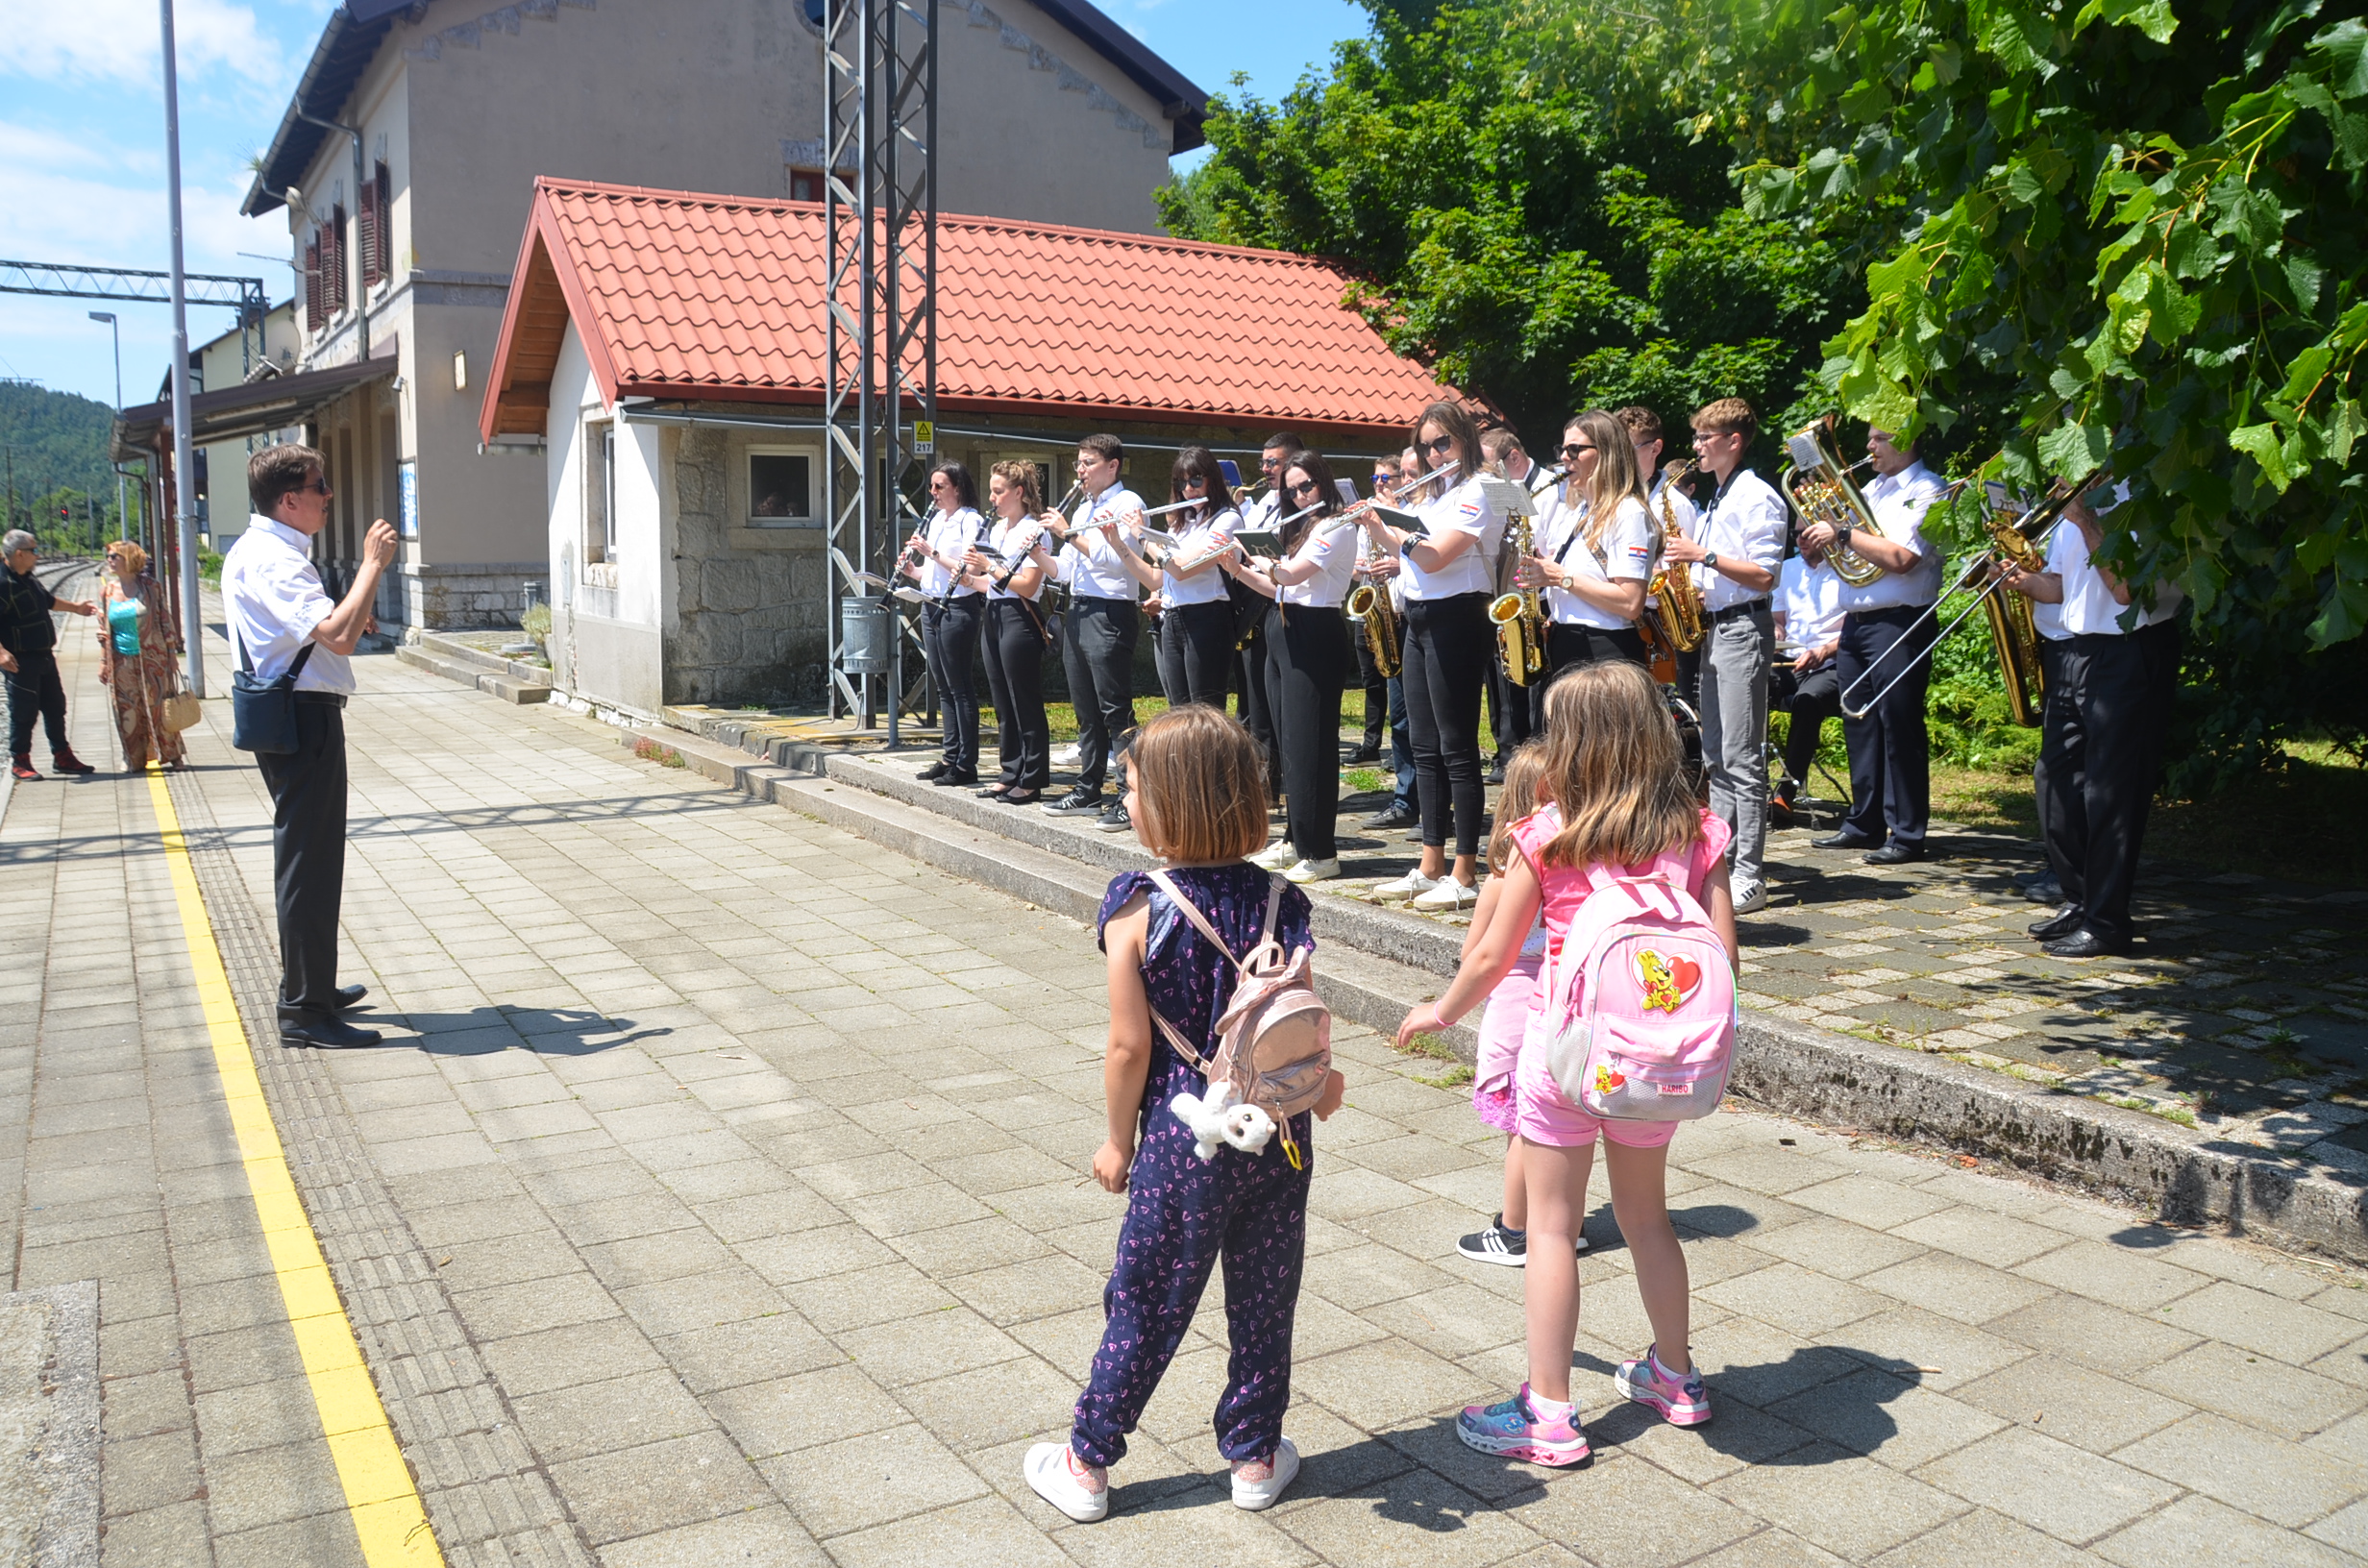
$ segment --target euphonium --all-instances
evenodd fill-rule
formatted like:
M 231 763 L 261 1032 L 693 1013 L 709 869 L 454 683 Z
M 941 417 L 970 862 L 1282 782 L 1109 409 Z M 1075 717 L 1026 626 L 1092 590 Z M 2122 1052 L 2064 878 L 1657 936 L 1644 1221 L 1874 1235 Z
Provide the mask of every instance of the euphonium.
M 1700 647 L 1708 625 L 1700 590 L 1688 566 L 1665 564 L 1658 569 L 1648 585 L 1656 625 L 1661 637 L 1675 652 L 1690 652 Z M 1671 490 L 1698 465 L 1689 459 L 1669 464 L 1664 471 L 1664 483 L 1658 518 L 1665 540 L 1683 536 L 1671 502 Z
M 1780 484 L 1800 513 L 1804 524 L 1822 522 L 1838 529 L 1862 528 L 1881 537 L 1881 530 L 1870 508 L 1849 473 L 1859 465 L 1842 463 L 1835 437 L 1834 417 L 1830 413 L 1791 435 L 1786 443 L 1791 460 L 1780 476 Z M 1854 587 L 1867 587 L 1885 575 L 1883 570 L 1845 545 L 1838 544 L 1827 551 L 1827 561 L 1842 581 Z
M 1490 620 L 1497 625 L 1506 674 L 1515 685 L 1525 686 L 1544 669 L 1545 618 L 1538 590 L 1515 590 L 1494 598 L 1487 608 Z M 1517 561 L 1529 555 L 1532 550 L 1532 523 L 1527 515 L 1515 515 L 1509 522 L 1503 547 Z

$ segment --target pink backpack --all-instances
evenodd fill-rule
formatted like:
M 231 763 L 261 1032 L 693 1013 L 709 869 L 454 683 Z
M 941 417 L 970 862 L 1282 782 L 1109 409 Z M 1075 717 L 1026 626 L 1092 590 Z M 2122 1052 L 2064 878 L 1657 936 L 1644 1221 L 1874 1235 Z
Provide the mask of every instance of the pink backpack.
M 1620 875 L 1597 864 L 1586 869 L 1591 890 L 1560 941 L 1551 944 L 1541 985 L 1539 1017 L 1548 1072 L 1565 1094 L 1590 1115 L 1655 1122 L 1699 1118 L 1715 1110 L 1728 1081 L 1739 1020 L 1735 974 L 1724 944 L 1701 904 L 1687 889 L 1684 857 L 1667 853 L 1644 875 Z
M 1153 1008 L 1152 1021 L 1173 1049 L 1203 1073 L 1209 1086 L 1229 1086 L 1235 1103 L 1256 1106 L 1272 1117 L 1295 1167 L 1302 1162 L 1288 1128 L 1289 1118 L 1313 1108 L 1324 1090 L 1331 1067 L 1330 1011 L 1313 990 L 1310 947 L 1286 956 L 1273 935 L 1285 882 L 1273 877 L 1258 942 L 1244 958 L 1236 958 L 1206 917 L 1179 890 L 1165 870 L 1151 870 L 1149 877 L 1195 927 L 1236 966 L 1237 986 L 1215 1025 L 1217 1047 L 1207 1060 Z

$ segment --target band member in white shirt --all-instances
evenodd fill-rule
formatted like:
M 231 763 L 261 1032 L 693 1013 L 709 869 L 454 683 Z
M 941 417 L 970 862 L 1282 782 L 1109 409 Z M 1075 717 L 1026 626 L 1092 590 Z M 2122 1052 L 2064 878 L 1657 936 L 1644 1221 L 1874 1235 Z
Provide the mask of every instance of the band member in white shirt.
M 1643 638 L 1637 626 L 1655 552 L 1655 538 L 1628 429 L 1610 413 L 1593 410 L 1573 417 L 1565 429 L 1560 454 L 1566 467 L 1566 479 L 1543 502 L 1532 527 L 1536 553 L 1520 563 L 1517 579 L 1523 588 L 1542 588 L 1550 619 L 1546 653 L 1551 674 L 1604 659 L 1624 658 L 1642 666 L 1649 661 Z
M 1502 783 L 1504 764 L 1513 749 L 1542 733 L 1542 694 L 1553 666 L 1524 686 L 1515 684 L 1504 668 L 1501 644 L 1488 688 L 1490 724 L 1496 749 L 1486 779 L 1492 784 Z M 1483 431 L 1482 448 L 1488 471 L 1529 491 L 1539 478 L 1539 469 L 1515 431 L 1499 427 Z M 1512 562 L 1497 576 L 1501 591 L 1511 588 Z
M 2067 901 L 2057 914 L 2029 927 L 2051 956 L 2081 959 L 2127 953 L 2134 936 L 2129 905 L 2161 750 L 2159 644 L 2148 642 L 2150 627 L 2172 622 L 2182 602 L 2175 590 L 2134 607 L 2132 588 L 2096 557 L 2107 544 L 2099 516 L 2086 497 L 2071 504 L 2052 536 L 2043 573 L 2007 572 L 2006 588 L 2060 607 L 2061 628 L 2044 710 L 2041 760 L 2046 799 L 2041 816 L 2050 862 Z
M 1406 595 L 1403 680 L 1418 765 L 1422 847 L 1418 868 L 1375 889 L 1384 897 L 1412 897 L 1419 910 L 1455 910 L 1475 903 L 1477 859 L 1485 811 L 1485 791 L 1477 733 L 1485 685 L 1495 654 L 1494 629 L 1487 615 L 1505 522 L 1482 487 L 1480 435 L 1468 410 L 1445 400 L 1426 407 L 1416 429 L 1416 448 L 1432 470 L 1452 462 L 1442 495 L 1416 507 L 1425 532 L 1402 532 L 1369 513 L 1366 529 L 1375 548 L 1399 553 Z M 1451 869 L 1446 858 L 1450 837 L 1455 850 Z
M 1930 746 L 1925 717 L 1931 646 L 1939 624 L 1926 612 L 1939 596 L 1943 554 L 1923 532 L 1923 517 L 1948 487 L 1918 459 L 1912 442 L 1903 448 L 1880 429 L 1868 430 L 1868 454 L 1876 475 L 1862 490 L 1881 533 L 1813 522 L 1802 530 L 1802 546 L 1827 555 L 1845 545 L 1884 574 L 1863 587 L 1840 585 L 1845 618 L 1838 667 L 1842 687 L 1859 705 L 1883 693 L 1863 718 L 1843 717 L 1851 772 L 1852 809 L 1837 832 L 1812 842 L 1819 848 L 1865 848 L 1868 865 L 1896 865 L 1922 859 L 1929 810 Z
M 1363 539 L 1355 524 L 1331 522 L 1339 503 L 1332 475 L 1321 454 L 1300 451 L 1286 460 L 1278 488 L 1289 516 L 1311 506 L 1319 509 L 1290 525 L 1283 537 L 1281 559 L 1253 563 L 1227 556 L 1224 570 L 1273 600 L 1264 631 L 1269 649 L 1270 712 L 1275 717 L 1283 765 L 1288 827 L 1284 836 L 1252 860 L 1302 885 L 1339 875 L 1337 831 L 1342 698 L 1354 663 L 1344 608 Z
M 1105 798 L 1102 789 L 1113 751 L 1134 729 L 1132 688 L 1134 651 L 1142 630 L 1136 581 L 1110 532 L 1111 527 L 1142 528 L 1145 504 L 1121 479 L 1124 447 L 1117 436 L 1098 432 L 1080 440 L 1075 467 L 1085 497 L 1069 520 L 1046 512 L 1041 520 L 1063 538 L 1052 576 L 1071 589 L 1062 645 L 1063 662 L 1079 733 L 1078 780 L 1069 793 L 1041 808 L 1055 815 L 1094 815 L 1123 823 L 1123 793 Z
M 1283 773 L 1274 720 L 1269 709 L 1268 652 L 1264 633 L 1265 608 L 1251 601 L 1249 590 L 1228 576 L 1229 592 L 1243 620 L 1237 622 L 1239 647 L 1236 676 L 1241 682 L 1242 698 L 1240 714 L 1267 760 L 1270 796 L 1279 796 Z M 1283 462 L 1307 444 L 1293 430 L 1277 430 L 1265 437 L 1259 460 L 1263 494 L 1240 505 L 1243 530 L 1270 532 L 1288 510 L 1281 505 L 1279 483 Z
M 1160 599 L 1154 649 L 1164 694 L 1171 707 L 1196 702 L 1223 711 L 1236 652 L 1235 610 L 1227 590 L 1221 553 L 1243 523 L 1213 453 L 1203 446 L 1183 447 L 1172 469 L 1172 501 L 1198 503 L 1183 511 L 1169 513 L 1167 531 L 1175 539 L 1158 567 L 1145 561 L 1126 529 L 1113 532 L 1133 575 Z
M 1700 511 L 1684 486 L 1673 481 L 1664 464 L 1665 435 L 1663 424 L 1657 412 L 1640 404 L 1616 409 L 1615 416 L 1630 433 L 1640 474 L 1647 488 L 1647 510 L 1658 539 L 1667 531 L 1667 522 L 1674 522 L 1678 532 L 1697 538 Z M 1669 650 L 1676 664 L 1676 694 L 1690 710 L 1699 712 L 1699 649 L 1690 651 Z M 1652 608 L 1648 580 L 1647 611 Z
M 1804 545 L 1801 552 L 1783 562 L 1773 620 L 1780 647 L 1789 644 L 1794 650 L 1790 665 L 1779 664 L 1772 673 L 1773 704 L 1788 713 L 1788 723 L 1784 753 L 1785 775 L 1775 788 L 1778 812 L 1788 818 L 1807 780 L 1822 737 L 1823 723 L 1839 716 L 1841 684 L 1836 660 L 1841 646 L 1844 614 L 1840 603 L 1843 585 L 1820 552 Z
M 977 782 L 979 718 L 974 674 L 986 616 L 984 591 L 962 576 L 966 554 L 986 539 L 990 526 L 978 510 L 975 484 L 963 463 L 949 460 L 932 467 L 927 480 L 934 510 L 907 544 L 903 568 L 928 600 L 924 609 L 924 648 L 943 716 L 944 748 L 941 761 L 918 776 L 943 787 L 974 786 Z
M 998 716 L 1000 777 L 978 795 L 1012 805 L 1035 804 L 1050 781 L 1048 728 L 1042 689 L 1042 661 L 1053 636 L 1035 601 L 1052 559 L 1043 545 L 1046 531 L 1037 515 L 1044 507 L 1035 463 L 1004 460 L 991 469 L 989 505 L 995 519 L 983 547 L 974 547 L 965 558 L 969 583 L 983 589 L 987 608 L 983 644 L 989 689 Z
M 1666 560 L 1694 567 L 1709 620 L 1700 665 L 1700 723 L 1711 808 L 1735 833 L 1730 852 L 1736 912 L 1749 913 L 1764 906 L 1764 858 L 1768 804 L 1764 746 L 1773 629 L 1770 599 L 1782 560 L 1789 515 L 1783 496 L 1743 463 L 1760 426 L 1755 412 L 1745 400 L 1730 397 L 1706 404 L 1691 419 L 1695 452 L 1719 487 L 1693 538 L 1670 538 L 1664 546 Z

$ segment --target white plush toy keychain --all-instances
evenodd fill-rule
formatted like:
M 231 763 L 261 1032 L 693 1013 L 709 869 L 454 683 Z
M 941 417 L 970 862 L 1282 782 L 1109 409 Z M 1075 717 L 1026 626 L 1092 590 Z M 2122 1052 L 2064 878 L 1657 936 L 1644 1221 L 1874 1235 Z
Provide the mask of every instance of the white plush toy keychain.
M 1234 1103 L 1231 1085 L 1221 1083 L 1214 1087 L 1205 1099 L 1187 1092 L 1179 1093 L 1171 1101 L 1171 1110 L 1196 1137 L 1195 1152 L 1203 1163 L 1212 1162 L 1221 1143 L 1253 1155 L 1263 1149 L 1274 1132 L 1275 1123 L 1268 1114 L 1254 1105 Z

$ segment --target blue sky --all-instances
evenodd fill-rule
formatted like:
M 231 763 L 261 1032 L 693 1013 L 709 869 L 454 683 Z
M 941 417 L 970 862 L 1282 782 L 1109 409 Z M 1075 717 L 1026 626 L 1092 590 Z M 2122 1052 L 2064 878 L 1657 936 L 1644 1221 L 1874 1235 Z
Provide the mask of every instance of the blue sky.
M 0 257 L 164 270 L 168 259 L 158 0 L 0 0 Z M 283 213 L 249 221 L 236 213 L 250 179 L 248 162 L 268 141 L 334 0 L 177 0 L 185 231 L 189 271 L 265 277 L 275 303 L 286 296 L 288 241 Z M 1334 42 L 1366 31 L 1366 12 L 1348 0 L 1098 0 L 1104 10 L 1210 92 L 1224 92 L 1230 74 L 1245 70 L 1261 95 L 1277 96 L 1309 68 L 1328 62 Z M 0 294 L 0 376 L 37 379 L 45 385 L 111 403 L 115 392 L 107 327 L 86 320 L 88 309 L 115 309 L 122 323 L 124 400 L 135 404 L 153 398 L 170 351 L 168 307 Z M 188 327 L 194 344 L 230 327 L 227 309 L 191 307 Z M 604 0 L 608 4 L 699 4 L 703 0 Z

